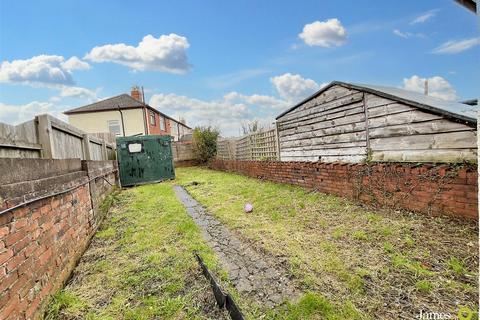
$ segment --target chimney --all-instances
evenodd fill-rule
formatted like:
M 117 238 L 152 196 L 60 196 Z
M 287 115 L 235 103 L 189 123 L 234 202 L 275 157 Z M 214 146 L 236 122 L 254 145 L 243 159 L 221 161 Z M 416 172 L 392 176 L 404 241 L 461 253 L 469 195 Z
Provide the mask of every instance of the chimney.
M 426 79 L 424 83 L 424 94 L 427 95 L 428 95 L 428 79 Z
M 142 95 L 139 87 L 137 86 L 133 86 L 131 89 L 131 97 L 139 101 L 143 102 Z

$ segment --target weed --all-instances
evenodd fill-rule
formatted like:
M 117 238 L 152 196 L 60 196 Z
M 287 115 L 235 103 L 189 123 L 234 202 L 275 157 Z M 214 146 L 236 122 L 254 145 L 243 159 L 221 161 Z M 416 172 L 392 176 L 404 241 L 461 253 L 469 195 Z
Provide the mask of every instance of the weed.
M 456 274 L 461 276 L 466 274 L 467 272 L 467 270 L 463 262 L 456 258 L 457 257 L 453 257 L 449 259 L 447 263 L 448 267 Z
M 377 229 L 379 233 L 380 234 L 385 237 L 388 236 L 392 235 L 393 231 L 391 227 L 387 226 L 381 226 Z
M 45 316 L 45 320 L 58 319 L 61 311 L 67 308 L 72 315 L 76 315 L 80 314 L 87 306 L 86 302 L 81 299 L 75 295 L 67 291 L 59 291 L 59 292 L 52 296 L 49 306 Z
M 102 239 L 111 238 L 115 236 L 116 232 L 116 230 L 112 227 L 108 227 L 108 228 L 98 231 L 96 235 L 97 238 Z
M 354 238 L 358 240 L 367 240 L 368 238 L 367 233 L 363 230 L 358 230 L 352 233 L 353 237 Z
M 404 242 L 405 246 L 409 247 L 413 247 L 415 245 L 415 241 L 410 235 L 406 235 L 404 238 Z
M 341 239 L 344 235 L 345 231 L 342 227 L 338 227 L 333 231 L 332 236 L 332 238 L 336 240 L 337 240 Z
M 384 242 L 383 247 L 384 250 L 388 253 L 393 253 L 395 249 L 393 245 L 389 242 Z
M 421 276 L 419 275 L 427 276 L 431 276 L 435 274 L 434 272 L 428 270 L 419 262 L 410 260 L 409 258 L 402 254 L 397 253 L 393 255 L 392 259 L 392 263 L 395 267 L 399 267 L 407 271 L 412 273 L 416 276 Z
M 426 293 L 430 293 L 433 287 L 432 283 L 430 281 L 426 280 L 421 280 L 416 282 L 415 287 L 421 292 Z
M 271 311 L 267 314 L 266 319 L 276 319 L 293 320 L 314 319 L 337 320 L 344 319 L 364 319 L 364 318 L 353 305 L 348 301 L 341 305 L 334 305 L 324 297 L 315 293 L 308 292 L 295 304 L 289 303 L 277 310 Z

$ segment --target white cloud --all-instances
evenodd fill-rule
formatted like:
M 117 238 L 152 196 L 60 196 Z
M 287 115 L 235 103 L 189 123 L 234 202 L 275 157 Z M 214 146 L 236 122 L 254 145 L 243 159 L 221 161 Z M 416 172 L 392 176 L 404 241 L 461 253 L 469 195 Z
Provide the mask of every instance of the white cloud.
M 341 23 L 338 19 L 334 18 L 322 22 L 318 21 L 305 25 L 302 32 L 299 36 L 307 45 L 312 46 L 318 46 L 328 48 L 342 45 L 346 43 L 347 34 L 345 29 Z
M 433 9 L 435 10 L 430 10 L 420 15 L 410 22 L 411 26 L 412 25 L 420 23 L 424 23 L 432 18 L 437 14 L 438 10 L 439 9 Z
M 403 88 L 407 90 L 423 93 L 424 91 L 425 80 L 428 80 L 428 92 L 429 96 L 435 97 L 443 100 L 447 100 L 452 101 L 457 100 L 456 92 L 452 85 L 446 80 L 442 77 L 438 76 L 427 78 L 422 78 L 416 75 L 411 76 L 413 77 L 403 79 Z
M 71 70 L 84 70 L 89 68 L 88 64 L 82 61 L 75 56 L 65 61 L 64 57 L 56 55 L 41 55 L 23 60 L 3 61 L 0 66 L 0 82 L 25 84 L 45 86 L 68 85 L 73 85 L 74 83 Z
M 288 102 L 271 96 L 255 94 L 251 95 L 244 95 L 234 91 L 229 93 L 224 96 L 224 100 L 231 103 L 242 103 L 250 105 L 255 105 L 261 107 L 267 108 L 278 109 L 286 108 L 289 104 Z
M 273 85 L 280 96 L 281 97 L 286 100 L 294 103 L 299 102 L 315 92 L 325 85 L 324 83 L 320 85 L 313 80 L 304 78 L 297 74 L 286 73 L 280 76 L 272 77 L 270 80 Z
M 270 81 L 278 93 L 280 98 L 274 96 L 255 94 L 247 95 L 234 91 L 226 93 L 221 99 L 215 100 L 202 100 L 174 94 L 172 93 L 168 94 L 162 93 L 153 95 L 150 100 L 149 104 L 165 113 L 177 118 L 181 117 L 186 119 L 188 124 L 192 126 L 207 125 L 213 125 L 218 127 L 221 131 L 222 135 L 226 136 L 239 135 L 242 123 L 247 121 L 258 120 L 262 123 L 267 125 L 273 122 L 274 118 L 282 111 L 320 88 L 325 84 L 319 85 L 313 80 L 304 78 L 299 75 L 294 75 L 287 73 L 280 76 L 271 78 Z
M 409 36 L 409 34 L 405 32 L 403 32 L 397 29 L 395 29 L 394 28 L 393 33 L 396 35 L 403 38 L 408 38 Z
M 436 54 L 454 54 L 462 52 L 480 44 L 480 36 L 479 38 L 475 38 L 460 40 L 456 40 L 448 41 L 444 43 L 438 47 L 433 50 L 432 52 Z
M 229 136 L 238 135 L 241 128 L 242 123 L 256 119 L 260 120 L 263 123 L 271 123 L 277 114 L 290 105 L 289 102 L 271 96 L 255 94 L 251 95 L 246 95 L 235 92 L 229 92 L 220 99 L 216 100 L 202 100 L 174 94 L 154 94 L 149 101 L 150 105 L 175 118 L 185 118 L 190 126 L 209 125 L 213 125 L 219 128 L 223 136 Z
M 61 109 L 57 105 L 50 102 L 44 102 L 34 101 L 27 104 L 21 105 L 15 105 L 5 104 L 0 102 L 0 122 L 2 122 L 14 125 L 27 121 L 31 120 L 37 115 L 41 114 L 48 113 L 54 116 L 63 120 L 66 120 L 66 116 L 62 114 Z
M 224 99 L 207 101 L 174 94 L 164 94 L 162 93 L 153 95 L 149 102 L 150 105 L 175 118 L 182 118 L 186 119 L 188 125 L 194 126 L 207 125 L 212 125 L 218 127 L 223 135 L 233 135 L 238 134 L 238 130 L 242 122 L 251 119 L 253 115 L 247 105 L 242 103 L 233 103 Z
M 90 69 L 90 65 L 86 62 L 81 60 L 77 57 L 76 56 L 72 56 L 71 58 L 65 61 L 62 65 L 64 68 L 64 69 L 69 71 L 76 70 L 86 70 Z
M 426 38 L 425 34 L 421 33 L 417 33 L 403 32 L 398 29 L 395 29 L 394 28 L 393 33 L 398 36 L 406 39 L 408 38 L 415 37 L 422 38 Z
M 123 43 L 115 44 L 110 44 L 94 47 L 84 58 L 94 62 L 111 62 L 127 66 L 134 70 L 141 71 L 149 70 L 167 72 L 180 74 L 188 71 L 190 67 L 187 56 L 186 51 L 189 46 L 187 38 L 172 33 L 169 35 L 161 35 L 158 39 L 150 35 L 145 36 L 137 46 L 131 46 Z
M 97 92 L 91 90 L 86 88 L 81 87 L 67 86 L 63 86 L 60 91 L 59 98 L 75 98 L 84 99 L 90 102 L 98 100 L 97 96 Z

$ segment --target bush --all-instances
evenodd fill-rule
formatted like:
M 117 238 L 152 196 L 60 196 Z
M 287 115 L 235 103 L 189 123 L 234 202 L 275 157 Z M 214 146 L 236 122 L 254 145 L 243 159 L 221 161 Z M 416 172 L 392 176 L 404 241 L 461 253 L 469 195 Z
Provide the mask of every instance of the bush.
M 217 139 L 219 135 L 219 131 L 211 126 L 205 127 L 198 127 L 194 129 L 193 136 L 193 150 L 199 161 L 203 163 L 207 162 L 215 157 L 217 152 Z

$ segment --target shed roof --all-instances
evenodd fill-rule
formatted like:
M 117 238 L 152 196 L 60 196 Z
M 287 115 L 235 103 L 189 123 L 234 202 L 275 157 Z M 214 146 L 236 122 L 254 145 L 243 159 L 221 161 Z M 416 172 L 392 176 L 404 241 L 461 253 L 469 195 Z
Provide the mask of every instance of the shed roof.
M 337 81 L 332 82 L 315 93 L 294 106 L 288 109 L 276 117 L 277 119 L 299 107 L 306 102 L 316 97 L 330 88 L 335 85 L 338 85 L 349 88 L 378 95 L 382 97 L 394 100 L 426 110 L 434 113 L 443 115 L 454 119 L 476 124 L 477 120 L 478 107 L 450 101 L 447 101 L 422 94 L 415 92 L 393 87 L 363 84 L 356 84 Z
M 86 113 L 106 111 L 117 110 L 131 109 L 145 107 L 190 129 L 190 127 L 177 120 L 176 120 L 152 107 L 151 106 L 133 98 L 127 94 L 123 94 L 109 98 L 84 106 L 65 111 L 64 114 L 68 115 L 82 113 Z

